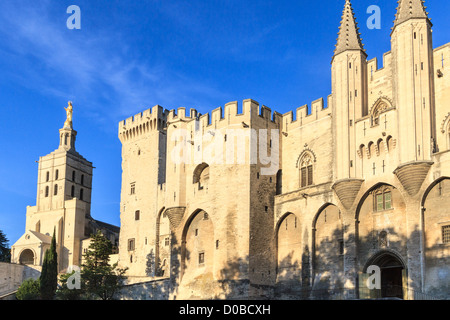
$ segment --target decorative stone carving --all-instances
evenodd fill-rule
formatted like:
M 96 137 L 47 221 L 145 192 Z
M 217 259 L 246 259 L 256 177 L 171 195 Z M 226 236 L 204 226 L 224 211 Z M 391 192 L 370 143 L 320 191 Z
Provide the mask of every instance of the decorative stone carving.
M 332 188 L 335 192 L 344 207 L 347 209 L 351 208 L 359 191 L 364 180 L 358 179 L 345 179 L 337 181 L 333 184 Z
M 419 161 L 417 162 L 412 162 L 401 165 L 394 171 L 394 173 L 403 186 L 410 196 L 415 196 L 421 187 L 423 182 L 424 181 L 433 162 L 429 161 Z
M 165 212 L 169 219 L 172 229 L 175 230 L 180 224 L 184 215 L 186 208 L 187 207 L 174 207 L 170 208 L 167 208 Z

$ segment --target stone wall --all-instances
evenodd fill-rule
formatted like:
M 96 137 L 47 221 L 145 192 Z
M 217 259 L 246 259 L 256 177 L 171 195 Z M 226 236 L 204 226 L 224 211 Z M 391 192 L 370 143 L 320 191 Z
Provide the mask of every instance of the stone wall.
M 31 278 L 35 279 L 39 278 L 40 274 L 40 267 L 23 265 L 0 262 L 0 297 L 1 297 L 17 290 L 22 282 L 27 279 Z

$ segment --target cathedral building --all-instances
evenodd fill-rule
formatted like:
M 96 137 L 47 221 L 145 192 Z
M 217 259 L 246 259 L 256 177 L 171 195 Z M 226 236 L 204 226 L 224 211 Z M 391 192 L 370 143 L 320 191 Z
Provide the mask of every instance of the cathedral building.
M 30 266 L 38 269 L 42 266 L 46 250 L 50 248 L 52 237 L 55 236 L 58 258 L 58 272 L 63 272 L 72 266 L 81 267 L 83 251 L 88 248 L 90 241 L 90 236 L 99 230 L 114 244 L 118 245 L 118 241 L 120 228 L 95 220 L 91 216 L 91 198 L 93 171 L 93 165 L 75 150 L 75 141 L 77 133 L 73 128 L 72 119 L 73 107 L 71 102 L 68 103 L 67 112 L 67 118 L 62 129 L 59 130 L 59 145 L 57 149 L 48 155 L 41 157 L 38 162 L 38 178 L 36 206 L 27 206 L 25 232 L 11 248 L 11 262 Z
M 159 106 L 144 111 L 119 123 L 118 133 L 122 146 L 121 222 L 119 264 L 128 268 L 128 295 L 147 299 L 272 298 L 291 299 L 396 298 L 405 299 L 448 298 L 450 287 L 450 110 L 450 43 L 434 49 L 432 38 L 432 24 L 421 0 L 400 0 L 391 34 L 391 51 L 384 54 L 381 68 L 376 58 L 370 60 L 363 46 L 350 0 L 346 0 L 335 51 L 331 58 L 332 93 L 328 96 L 283 115 L 253 100 L 228 103 L 203 115 L 192 109 L 167 110 Z M 41 206 L 46 205 L 44 194 L 40 194 Z

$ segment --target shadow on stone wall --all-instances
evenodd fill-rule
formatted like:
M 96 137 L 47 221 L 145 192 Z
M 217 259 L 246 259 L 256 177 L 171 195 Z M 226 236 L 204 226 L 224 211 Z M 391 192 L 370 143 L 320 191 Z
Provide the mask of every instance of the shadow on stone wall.
M 396 262 L 405 269 L 409 277 L 409 284 L 405 285 L 406 278 L 402 278 L 401 288 L 396 290 L 408 290 L 409 298 L 420 299 L 448 299 L 450 290 L 448 278 L 450 257 L 442 254 L 444 249 L 438 242 L 426 250 L 425 265 L 438 269 L 433 272 L 444 279 L 425 279 L 426 292 L 422 291 L 420 262 L 420 231 L 417 225 L 409 236 L 397 233 L 393 227 L 374 230 L 363 236 L 358 237 L 353 234 L 346 234 L 348 240 L 341 249 L 338 242 L 342 240 L 342 229 L 336 228 L 329 236 L 317 242 L 314 248 L 310 249 L 304 245 L 301 261 L 294 260 L 291 253 L 277 264 L 285 267 L 273 272 L 261 283 L 252 283 L 249 267 L 249 256 L 232 260 L 216 274 L 218 279 L 211 279 L 209 283 L 192 281 L 179 284 L 182 270 L 182 258 L 181 245 L 175 237 L 172 238 L 172 249 L 170 269 L 170 277 L 151 281 L 125 287 L 120 298 L 127 299 L 138 299 L 161 300 L 182 298 L 186 300 L 186 292 L 192 290 L 191 300 L 210 299 L 269 299 L 288 300 L 292 299 L 309 300 L 358 299 L 382 298 L 386 291 L 386 279 L 383 280 L 381 291 L 371 291 L 366 287 L 367 274 L 367 267 L 372 264 L 379 265 L 382 271 L 394 267 Z M 425 274 L 429 276 L 433 274 L 428 269 Z M 189 252 L 184 252 L 185 257 L 189 257 Z M 180 290 L 184 290 L 184 294 L 179 296 Z M 437 285 L 427 285 L 428 281 Z

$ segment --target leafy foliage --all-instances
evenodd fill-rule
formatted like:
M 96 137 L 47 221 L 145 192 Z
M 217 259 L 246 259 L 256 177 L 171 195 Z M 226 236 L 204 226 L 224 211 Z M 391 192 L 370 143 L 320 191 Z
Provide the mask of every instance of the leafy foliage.
M 35 280 L 30 278 L 22 282 L 16 294 L 16 298 L 19 300 L 39 300 L 40 298 L 40 288 L 39 279 Z
M 99 231 L 94 235 L 92 235 L 92 241 L 87 251 L 84 255 L 84 264 L 82 265 L 81 278 L 84 294 L 86 294 L 88 298 L 98 298 L 104 300 L 112 300 L 115 294 L 121 286 L 124 275 L 127 269 L 122 269 L 117 267 L 117 263 L 110 265 L 109 260 L 109 255 L 112 254 L 112 245 L 110 241 L 104 237 L 102 233 Z

